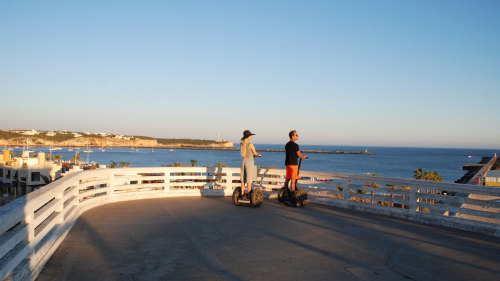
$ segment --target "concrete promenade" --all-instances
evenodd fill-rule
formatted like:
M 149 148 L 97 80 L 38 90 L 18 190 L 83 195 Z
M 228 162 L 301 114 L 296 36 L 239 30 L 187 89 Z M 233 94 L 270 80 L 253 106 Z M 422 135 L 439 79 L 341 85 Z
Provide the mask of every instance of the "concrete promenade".
M 195 197 L 140 200 L 106 205 L 92 209 L 83 214 L 38 277 L 38 281 L 55 280 L 223 280 L 467 280 L 500 280 L 500 240 L 491 237 L 449 229 L 415 224 L 401 220 L 337 208 L 312 204 L 301 209 L 281 205 L 275 200 L 265 200 L 261 208 L 235 207 L 229 197 Z

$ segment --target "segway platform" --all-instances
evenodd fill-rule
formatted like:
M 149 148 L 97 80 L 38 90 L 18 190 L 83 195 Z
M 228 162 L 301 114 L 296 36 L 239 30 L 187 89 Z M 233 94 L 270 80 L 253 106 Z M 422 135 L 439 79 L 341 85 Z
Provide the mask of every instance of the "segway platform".
M 307 192 L 303 189 L 297 188 L 294 195 L 292 193 L 288 187 L 282 187 L 278 192 L 278 201 L 281 203 L 292 206 L 299 207 L 304 207 L 307 203 Z
M 250 192 L 250 197 L 249 199 L 245 197 L 241 197 L 241 187 L 237 187 L 233 192 L 232 198 L 233 202 L 236 206 L 242 205 L 242 204 L 255 207 L 260 207 L 263 201 L 263 193 L 261 189 L 260 188 L 256 188 L 251 191 Z

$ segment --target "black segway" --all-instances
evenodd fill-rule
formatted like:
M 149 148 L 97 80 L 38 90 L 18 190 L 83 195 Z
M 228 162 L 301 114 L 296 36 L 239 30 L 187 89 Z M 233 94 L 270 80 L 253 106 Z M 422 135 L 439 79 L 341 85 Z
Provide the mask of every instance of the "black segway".
M 232 199 L 234 204 L 237 206 L 244 204 L 256 207 L 258 207 L 262 204 L 263 200 L 263 193 L 261 189 L 260 188 L 256 188 L 250 191 L 248 199 L 246 196 L 241 196 L 242 192 L 241 191 L 241 187 L 237 187 L 233 192 Z
M 278 192 L 278 202 L 297 207 L 304 207 L 307 203 L 307 192 L 303 189 L 298 188 L 297 183 L 298 180 L 296 180 L 295 187 L 295 192 L 292 193 L 289 187 L 285 186 L 282 187 Z M 299 161 L 298 170 L 298 174 L 300 171 L 301 163 L 302 161 L 302 157 Z

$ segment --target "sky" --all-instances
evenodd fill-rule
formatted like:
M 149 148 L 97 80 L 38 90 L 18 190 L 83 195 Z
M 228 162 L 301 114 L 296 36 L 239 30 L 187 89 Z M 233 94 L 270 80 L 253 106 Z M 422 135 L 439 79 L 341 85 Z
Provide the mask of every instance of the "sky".
M 255 132 L 254 143 L 279 144 L 288 142 L 288 132 L 293 129 L 299 132 L 299 144 L 370 146 L 500 148 L 500 1 L 421 0 L 339 1 L 216 1 L 6 1 L 0 1 L 0 90 L 2 114 L 0 129 L 26 129 L 100 132 L 168 138 L 216 139 L 219 131 L 222 138 L 238 143 L 245 129 Z

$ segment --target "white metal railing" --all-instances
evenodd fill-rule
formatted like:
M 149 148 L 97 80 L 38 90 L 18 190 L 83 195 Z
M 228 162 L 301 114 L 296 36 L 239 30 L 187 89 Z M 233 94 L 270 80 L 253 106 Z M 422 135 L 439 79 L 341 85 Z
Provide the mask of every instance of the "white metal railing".
M 140 168 L 101 169 L 75 172 L 0 208 L 0 274 L 2 279 L 19 280 L 33 280 L 65 237 L 80 215 L 87 210 L 104 204 L 122 201 L 153 198 L 187 196 L 230 196 L 235 187 L 239 186 L 239 168 L 173 167 L 150 167 Z M 301 173 L 300 187 L 307 188 L 310 202 L 332 205 L 403 218 L 419 222 L 441 225 L 500 237 L 500 188 L 444 183 L 437 183 L 405 179 L 306 171 Z M 278 169 L 260 169 L 256 186 L 263 188 L 268 198 L 283 185 L 285 171 Z
M 305 172 L 300 176 L 312 177 L 310 181 L 301 181 L 308 186 L 308 194 L 311 202 L 331 205 L 363 211 L 408 219 L 417 222 L 444 226 L 500 237 L 500 188 L 450 183 L 441 183 L 407 179 L 360 175 L 351 175 L 331 173 Z M 327 178 L 327 181 L 317 181 L 322 178 Z

